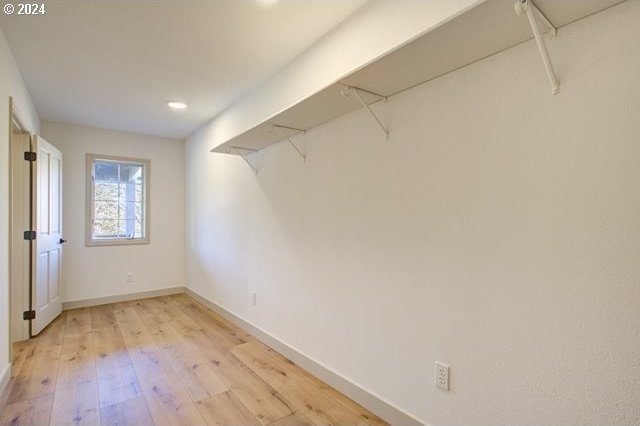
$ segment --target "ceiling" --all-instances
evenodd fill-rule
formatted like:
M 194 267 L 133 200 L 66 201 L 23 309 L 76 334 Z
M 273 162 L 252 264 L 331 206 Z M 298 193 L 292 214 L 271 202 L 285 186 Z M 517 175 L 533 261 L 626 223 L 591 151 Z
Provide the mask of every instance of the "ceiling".
M 361 6 L 364 0 L 112 0 L 48 0 L 44 17 L 29 17 L 0 14 L 0 24 L 17 62 L 41 120 L 74 124 L 182 139 L 276 72 Z M 175 113 L 165 103 L 170 100 L 186 101 L 188 109 Z

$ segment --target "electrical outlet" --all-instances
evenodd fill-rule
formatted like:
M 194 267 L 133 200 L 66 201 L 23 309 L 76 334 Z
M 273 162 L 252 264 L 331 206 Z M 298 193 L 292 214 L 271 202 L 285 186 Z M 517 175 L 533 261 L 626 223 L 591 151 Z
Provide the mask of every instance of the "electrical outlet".
M 255 306 L 257 303 L 257 297 L 256 292 L 251 292 L 250 297 L 250 303 Z
M 435 379 L 437 387 L 438 387 L 444 390 L 449 391 L 449 366 L 437 361 L 435 363 Z
M 133 274 L 131 273 L 127 273 L 125 276 L 125 283 L 132 283 L 133 281 Z

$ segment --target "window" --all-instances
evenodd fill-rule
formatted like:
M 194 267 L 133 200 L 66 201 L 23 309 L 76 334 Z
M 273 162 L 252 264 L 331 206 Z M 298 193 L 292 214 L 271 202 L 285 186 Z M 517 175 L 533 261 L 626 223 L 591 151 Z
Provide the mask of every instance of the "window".
M 149 184 L 148 180 L 150 164 L 149 160 L 144 160 L 87 154 L 88 181 L 87 190 L 87 231 L 86 246 L 132 244 L 142 244 L 149 243 L 149 216 L 148 212 L 149 198 Z

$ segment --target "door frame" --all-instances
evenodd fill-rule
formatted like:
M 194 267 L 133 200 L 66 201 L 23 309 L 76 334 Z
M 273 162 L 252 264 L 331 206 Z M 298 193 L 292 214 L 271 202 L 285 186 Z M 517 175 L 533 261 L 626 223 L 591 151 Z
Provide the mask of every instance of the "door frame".
M 20 112 L 16 107 L 12 97 L 9 97 L 9 177 L 10 194 L 9 205 L 9 235 L 10 239 L 9 262 L 9 275 L 10 279 L 9 292 L 10 357 L 12 361 L 13 349 L 12 351 L 13 342 L 30 339 L 29 321 L 22 320 L 22 312 L 29 310 L 28 297 L 30 293 L 30 274 L 29 259 L 31 248 L 27 241 L 18 238 L 30 225 L 30 210 L 25 202 L 31 203 L 30 196 L 30 174 L 28 164 L 25 160 L 20 161 L 15 157 L 26 150 L 25 141 L 20 138 L 15 138 L 15 134 L 21 134 L 27 136 L 30 151 L 31 133 L 24 124 Z M 22 179 L 16 179 L 16 173 L 22 173 Z M 18 205 L 15 201 L 16 197 L 23 202 Z

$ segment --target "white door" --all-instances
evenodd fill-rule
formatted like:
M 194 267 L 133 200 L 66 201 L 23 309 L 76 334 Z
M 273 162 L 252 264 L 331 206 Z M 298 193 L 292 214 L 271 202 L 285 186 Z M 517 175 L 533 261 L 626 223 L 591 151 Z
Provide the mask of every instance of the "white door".
M 33 223 L 36 233 L 36 238 L 33 242 L 32 249 L 33 256 L 32 297 L 32 308 L 35 312 L 35 317 L 32 321 L 31 334 L 36 335 L 40 332 L 62 312 L 62 306 L 60 292 L 62 265 L 62 245 L 64 241 L 62 237 L 62 156 L 61 152 L 39 136 L 34 136 L 32 143 L 32 151 L 36 153 L 36 162 L 34 166 L 33 180 Z

